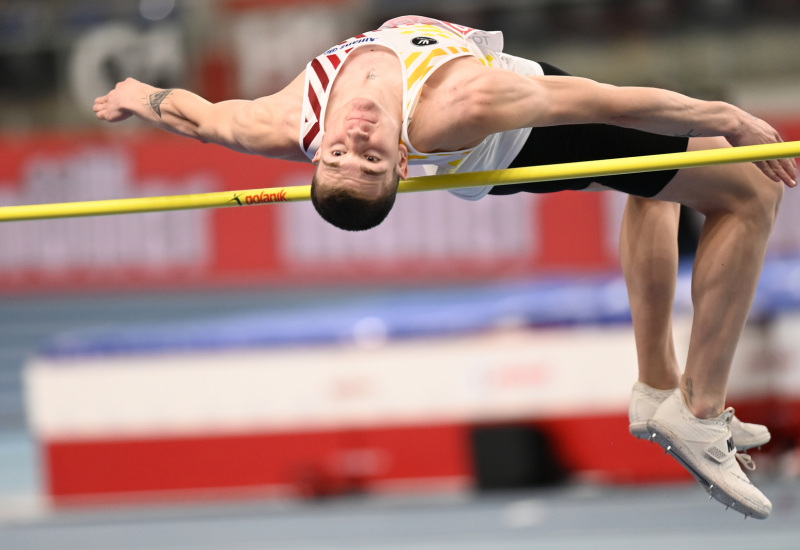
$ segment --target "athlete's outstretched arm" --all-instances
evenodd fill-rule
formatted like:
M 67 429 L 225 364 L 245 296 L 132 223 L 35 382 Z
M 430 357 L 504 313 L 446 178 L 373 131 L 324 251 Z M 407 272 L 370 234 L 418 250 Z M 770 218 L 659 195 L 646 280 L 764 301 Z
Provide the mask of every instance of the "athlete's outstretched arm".
M 98 119 L 110 122 L 118 122 L 134 116 L 143 120 L 156 127 L 204 142 L 218 144 L 242 152 L 281 158 L 293 158 L 299 150 L 296 144 L 297 126 L 287 127 L 285 114 L 286 102 L 291 100 L 291 94 L 285 90 L 274 95 L 254 100 L 233 100 L 211 103 L 198 95 L 183 89 L 160 89 L 129 77 L 104 96 L 97 98 L 94 104 L 94 111 Z
M 604 123 L 667 135 L 695 137 L 704 136 L 723 136 L 734 146 L 782 142 L 777 131 L 765 122 L 734 106 L 724 102 L 699 100 L 664 89 L 642 87 L 620 87 L 599 83 L 586 78 L 555 76 L 524 77 L 508 71 L 494 69 L 486 71 L 470 83 L 466 118 L 490 133 L 514 128 L 589 123 Z M 796 164 L 791 158 L 773 161 L 755 163 L 772 179 L 792 186 L 796 185 Z

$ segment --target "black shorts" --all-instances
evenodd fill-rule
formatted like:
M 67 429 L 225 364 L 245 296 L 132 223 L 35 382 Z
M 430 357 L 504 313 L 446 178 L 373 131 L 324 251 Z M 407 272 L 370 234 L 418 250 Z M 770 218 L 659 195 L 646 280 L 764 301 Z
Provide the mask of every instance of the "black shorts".
M 512 168 L 650 155 L 687 151 L 688 138 L 667 136 L 603 124 L 579 124 L 533 128 L 524 146 L 508 168 Z M 506 195 L 521 192 L 543 193 L 584 189 L 594 182 L 630 194 L 646 197 L 652 197 L 662 190 L 674 177 L 678 170 L 663 171 L 581 178 L 548 182 L 525 183 L 496 186 L 489 193 L 493 195 Z M 546 75 L 571 76 L 563 71 L 545 63 L 540 63 Z

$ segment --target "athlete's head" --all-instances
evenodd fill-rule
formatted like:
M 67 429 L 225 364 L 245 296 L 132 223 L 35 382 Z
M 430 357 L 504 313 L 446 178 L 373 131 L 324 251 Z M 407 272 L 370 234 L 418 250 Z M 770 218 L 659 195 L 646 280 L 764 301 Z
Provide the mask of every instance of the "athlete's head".
M 408 152 L 406 146 L 400 143 L 400 124 L 384 109 L 373 101 L 365 99 L 355 99 L 327 117 L 325 134 L 313 161 L 317 166 L 311 185 L 311 198 L 316 210 L 326 221 L 344 230 L 356 231 L 369 229 L 378 225 L 384 220 L 393 206 L 399 181 L 408 177 Z

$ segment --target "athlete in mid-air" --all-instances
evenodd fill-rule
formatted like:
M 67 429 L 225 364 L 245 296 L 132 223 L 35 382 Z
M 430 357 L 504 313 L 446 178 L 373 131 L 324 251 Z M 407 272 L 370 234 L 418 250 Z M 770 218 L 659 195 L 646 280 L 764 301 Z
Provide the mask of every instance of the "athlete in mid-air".
M 446 173 L 780 142 L 781 138 L 769 124 L 729 104 L 697 100 L 663 89 L 614 86 L 568 75 L 558 68 L 502 53 L 502 35 L 417 16 L 405 16 L 338 44 L 311 61 L 304 72 L 277 94 L 253 100 L 233 100 L 212 104 L 185 90 L 161 90 L 129 78 L 95 102 L 96 117 L 113 123 L 134 115 L 166 130 L 247 153 L 288 160 L 312 162 L 317 166 L 312 186 L 312 202 L 323 218 L 346 230 L 366 230 L 380 223 L 392 208 L 399 180 L 408 177 L 410 165 L 421 165 L 427 173 Z M 738 464 L 732 434 L 742 449 L 770 439 L 766 427 L 741 424 L 726 405 L 726 391 L 732 360 L 752 302 L 784 188 L 796 186 L 796 163 L 785 160 L 714 166 L 675 171 L 463 190 L 455 194 L 471 199 L 524 192 L 615 189 L 633 195 L 623 226 L 622 249 L 641 362 L 660 355 L 663 363 L 673 361 L 662 345 L 670 338 L 669 311 L 651 301 L 658 288 L 669 290 L 672 275 L 652 275 L 666 250 L 643 237 L 674 234 L 662 216 L 648 216 L 646 198 L 683 204 L 705 214 L 692 280 L 694 315 L 689 352 L 683 374 L 642 363 L 631 406 L 631 430 L 655 439 L 683 464 L 714 498 L 750 517 L 767 518 L 772 503 L 751 483 Z M 643 372 L 665 380 L 651 386 Z

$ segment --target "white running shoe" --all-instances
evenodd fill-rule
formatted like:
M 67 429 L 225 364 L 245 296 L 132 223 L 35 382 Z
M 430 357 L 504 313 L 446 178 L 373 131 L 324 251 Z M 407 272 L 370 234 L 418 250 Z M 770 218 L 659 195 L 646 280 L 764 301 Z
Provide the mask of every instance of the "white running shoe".
M 772 508 L 770 501 L 750 482 L 737 461 L 742 461 L 748 469 L 753 467 L 748 455 L 737 455 L 730 428 L 734 412 L 733 408 L 728 408 L 718 417 L 710 419 L 700 419 L 694 416 L 687 406 L 679 388 L 660 405 L 647 425 L 653 439 L 684 466 L 706 490 L 711 497 L 745 515 L 760 519 L 768 517 Z
M 674 389 L 666 390 L 655 389 L 644 383 L 637 381 L 633 387 L 629 409 L 630 433 L 640 439 L 649 439 L 651 435 L 647 429 L 647 423 L 664 400 L 674 393 Z M 734 415 L 729 425 L 738 451 L 742 452 L 752 448 L 760 447 L 770 441 L 771 435 L 766 426 L 742 422 Z

